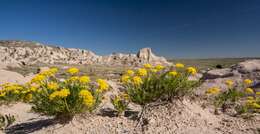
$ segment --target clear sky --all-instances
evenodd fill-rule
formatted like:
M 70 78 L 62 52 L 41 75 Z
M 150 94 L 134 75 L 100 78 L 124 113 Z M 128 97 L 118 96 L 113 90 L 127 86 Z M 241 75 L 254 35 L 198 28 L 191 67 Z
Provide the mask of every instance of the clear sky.
M 105 55 L 114 52 L 134 52 L 143 47 L 152 47 L 156 54 L 168 57 L 187 58 L 230 57 L 237 57 L 260 56 L 260 0 L 81 0 L 72 0 L 68 1 L 64 0 L 0 0 L 0 40 L 14 39 L 17 40 L 27 40 L 50 44 L 55 44 L 66 47 L 71 47 L 89 49 L 100 55 Z

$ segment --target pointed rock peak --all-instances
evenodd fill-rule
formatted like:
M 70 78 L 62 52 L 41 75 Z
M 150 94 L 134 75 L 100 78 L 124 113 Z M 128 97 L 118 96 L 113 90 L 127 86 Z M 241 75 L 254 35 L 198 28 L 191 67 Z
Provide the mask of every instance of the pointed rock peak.
M 155 55 L 152 53 L 152 49 L 148 47 L 147 48 L 143 48 L 138 51 L 137 56 L 139 58 L 146 59 L 150 60 L 149 59 Z

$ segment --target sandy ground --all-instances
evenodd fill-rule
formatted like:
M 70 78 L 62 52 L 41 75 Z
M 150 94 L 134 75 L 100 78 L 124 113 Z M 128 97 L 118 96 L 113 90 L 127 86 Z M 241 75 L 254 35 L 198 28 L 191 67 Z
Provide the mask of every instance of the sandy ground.
M 152 106 L 146 109 L 145 112 L 143 122 L 139 127 L 135 128 L 137 121 L 130 116 L 128 117 L 116 117 L 98 113 L 77 115 L 72 121 L 64 125 L 58 123 L 52 118 L 43 116 L 30 112 L 30 105 L 22 103 L 18 103 L 7 106 L 0 106 L 0 114 L 12 114 L 16 116 L 17 121 L 4 132 L 6 133 L 12 134 L 15 133 L 28 133 L 43 134 L 47 133 L 54 134 L 85 134 L 122 133 L 143 133 L 152 134 L 156 133 L 175 134 L 195 134 L 193 133 L 207 134 L 258 134 L 260 130 L 260 116 L 258 115 L 250 119 L 244 119 L 230 116 L 223 114 L 215 115 L 213 109 L 207 108 L 203 109 L 201 106 L 201 102 L 191 101 L 189 99 L 177 100 L 170 104 L 165 104 L 157 106 Z

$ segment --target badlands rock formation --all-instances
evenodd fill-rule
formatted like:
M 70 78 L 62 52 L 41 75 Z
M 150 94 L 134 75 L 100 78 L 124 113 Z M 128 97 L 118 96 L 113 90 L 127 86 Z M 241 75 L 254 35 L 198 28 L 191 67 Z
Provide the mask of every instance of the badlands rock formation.
M 130 54 L 114 53 L 110 55 L 106 56 L 101 56 L 97 55 L 91 51 L 82 49 L 67 48 L 51 46 L 44 45 L 39 43 L 24 41 L 0 41 L 0 62 L 11 65 L 27 65 L 39 63 L 56 64 L 54 63 L 77 64 L 94 64 L 117 65 L 139 65 L 144 63 L 159 64 L 170 64 L 165 58 L 156 56 L 152 52 L 151 48 L 144 48 L 140 50 L 137 54 Z

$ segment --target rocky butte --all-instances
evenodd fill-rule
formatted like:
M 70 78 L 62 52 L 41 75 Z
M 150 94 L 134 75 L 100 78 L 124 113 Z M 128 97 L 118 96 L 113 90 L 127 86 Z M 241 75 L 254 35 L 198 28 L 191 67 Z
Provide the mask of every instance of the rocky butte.
M 0 41 L 0 62 L 9 65 L 30 65 L 39 63 L 54 64 L 92 64 L 115 65 L 124 65 L 137 66 L 146 63 L 156 64 L 169 65 L 170 63 L 163 57 L 156 56 L 152 51 L 151 48 L 143 48 L 136 54 L 131 54 L 115 53 L 105 56 L 101 56 L 97 55 L 91 51 L 83 49 L 65 48 L 57 46 L 53 46 L 45 45 L 40 43 L 27 41 L 13 41 L 7 40 L 9 41 Z

